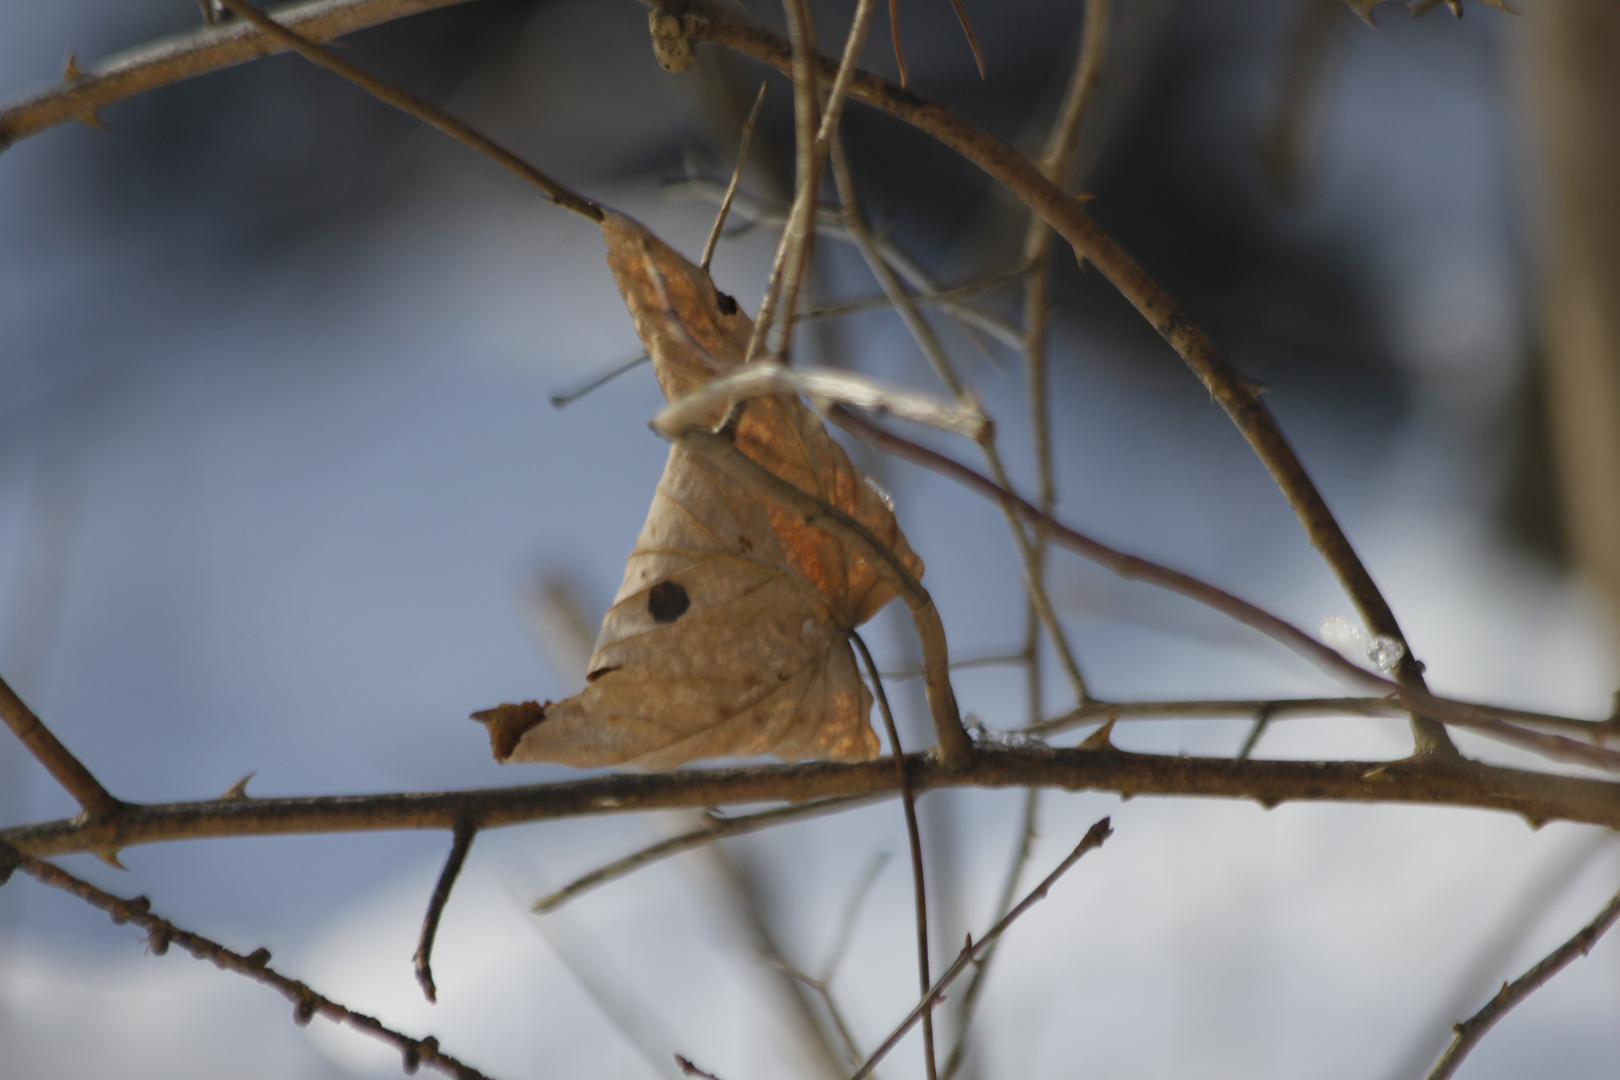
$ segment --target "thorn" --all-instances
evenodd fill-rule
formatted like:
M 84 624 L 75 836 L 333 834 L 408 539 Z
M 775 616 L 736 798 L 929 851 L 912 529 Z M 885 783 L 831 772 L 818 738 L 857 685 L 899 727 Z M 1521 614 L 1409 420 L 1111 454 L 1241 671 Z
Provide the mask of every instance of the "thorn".
M 121 849 L 113 849 L 105 851 L 96 852 L 96 857 L 106 864 L 118 870 L 127 871 L 127 868 L 120 862 L 119 857 Z
M 248 782 L 256 776 L 256 772 L 250 772 L 234 784 L 220 796 L 220 800 L 246 800 L 250 798 L 246 792 Z
M 91 108 L 73 117 L 77 122 L 95 131 L 109 132 L 113 130 L 111 126 L 102 121 L 96 109 Z
M 1274 797 L 1256 797 L 1257 803 L 1265 810 L 1269 811 L 1275 809 L 1284 800 Z
M 80 81 L 88 76 L 76 65 L 76 53 L 70 53 L 65 62 L 63 76 L 64 82 L 70 83 Z
M 1097 751 L 1115 751 L 1118 749 L 1111 742 L 1111 734 L 1118 718 L 1110 718 L 1105 724 L 1090 735 L 1078 745 L 1078 749 Z
M 1446 4 L 1448 8 L 1456 19 L 1461 19 L 1463 16 L 1463 8 L 1461 0 L 1445 0 Z
M 1343 0 L 1347 5 L 1357 14 L 1368 27 L 1376 29 L 1376 24 L 1372 15 L 1372 9 L 1379 0 Z
M 1540 818 L 1527 814 L 1522 816 L 1526 822 L 1533 831 L 1539 831 L 1547 822 L 1547 818 Z

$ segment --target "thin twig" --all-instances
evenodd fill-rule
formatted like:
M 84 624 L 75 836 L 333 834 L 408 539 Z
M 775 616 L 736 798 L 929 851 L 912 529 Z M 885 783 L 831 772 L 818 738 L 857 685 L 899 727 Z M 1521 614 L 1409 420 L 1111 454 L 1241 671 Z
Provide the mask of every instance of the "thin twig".
M 550 913 L 596 887 L 624 877 L 658 861 L 699 848 L 723 838 L 748 834 L 775 826 L 839 811 L 872 801 L 873 795 L 819 799 L 736 817 L 705 815 L 702 826 L 649 846 L 579 877 L 562 888 L 537 900 L 531 909 L 538 914 Z
M 683 1075 L 701 1080 L 720 1080 L 717 1076 L 698 1067 L 691 1060 L 676 1052 L 673 1056 L 676 1063 Z
M 708 271 L 742 175 L 755 125 L 759 117 L 769 84 L 763 81 L 742 129 L 736 164 L 719 207 L 712 229 L 703 249 L 699 265 L 704 271 Z
M 1226 591 L 1168 567 L 1115 550 L 1059 522 L 1008 489 L 944 455 L 888 432 L 840 406 L 829 411 L 829 417 L 870 444 L 915 462 L 954 479 L 992 501 L 1014 507 L 1054 541 L 1128 579 L 1142 580 L 1187 596 L 1265 634 L 1353 684 L 1397 695 L 1413 714 L 1443 715 L 1447 722 L 1465 726 L 1552 758 L 1620 772 L 1620 754 L 1563 737 L 1520 728 L 1489 715 L 1487 711 L 1439 698 L 1422 688 L 1390 681 L 1360 667 L 1297 627 Z M 1449 762 L 1464 765 L 1460 755 L 1439 755 Z
M 285 976 L 269 968 L 270 952 L 262 948 L 245 956 L 202 936 L 180 929 L 168 920 L 152 914 L 146 897 L 126 900 L 106 892 L 45 861 L 22 854 L 16 859 L 16 867 L 48 886 L 66 891 L 109 914 L 116 924 L 133 923 L 147 932 L 148 952 L 162 956 L 171 945 L 178 945 L 196 957 L 274 988 L 294 1003 L 294 1020 L 301 1026 L 317 1015 L 354 1028 L 391 1045 L 401 1052 L 406 1072 L 414 1072 L 422 1063 L 461 1080 L 484 1080 L 484 1074 L 440 1050 L 436 1037 L 416 1039 L 388 1027 L 369 1015 L 359 1013 L 312 990 L 308 985 Z
M 947 390 L 965 405 L 972 401 L 937 339 L 883 259 L 876 252 L 863 219 L 841 140 L 835 140 L 831 159 L 834 177 L 843 209 L 846 231 L 851 235 L 873 274 Z M 1090 695 L 1036 567 L 1032 542 L 1009 507 L 1006 513 L 1029 597 L 1038 611 L 1079 703 L 1090 701 Z M 987 433 L 977 441 L 993 475 L 1003 487 L 1010 485 L 992 434 Z
M 1620 893 L 1617 893 L 1588 925 L 1513 982 L 1504 985 L 1495 997 L 1471 1017 L 1455 1026 L 1455 1040 L 1429 1074 L 1428 1080 L 1447 1080 L 1487 1031 L 1509 1011 L 1578 957 L 1587 955 L 1593 946 L 1620 917 Z
M 217 0 L 220 6 L 250 23 L 266 36 L 297 52 L 311 62 L 357 85 L 378 99 L 434 127 L 513 172 L 539 189 L 558 206 L 598 223 L 602 222 L 603 210 L 597 203 L 557 182 L 513 153 L 438 107 L 361 69 L 319 44 L 280 24 L 244 0 Z
M 942 305 L 995 288 L 1001 285 L 1024 280 L 1030 271 L 1026 266 L 1014 270 L 986 275 L 969 282 L 932 293 L 919 293 L 910 297 L 913 306 L 929 306 Z M 799 315 L 800 321 L 838 318 L 866 312 L 894 310 L 895 304 L 887 294 L 810 308 Z
M 697 809 L 849 796 L 883 797 L 898 793 L 892 764 L 881 760 L 847 765 L 822 762 L 610 775 L 563 782 L 498 789 L 303 798 L 227 798 L 172 804 L 127 804 L 115 820 L 64 819 L 0 830 L 0 840 L 33 857 L 104 851 L 152 843 L 209 838 L 409 830 L 448 831 L 463 819 L 476 822 L 481 831 L 525 822 L 668 809 Z M 1139 796 L 1158 795 L 1244 799 L 1271 806 L 1293 801 L 1436 805 L 1492 809 L 1519 815 L 1536 826 L 1559 819 L 1620 829 L 1620 783 L 1472 763 L 1463 769 L 1424 758 L 1348 761 L 1235 760 L 1102 749 L 1028 748 L 979 749 L 965 768 L 953 771 L 930 754 L 914 755 L 911 776 L 915 790 L 1041 786 Z
M 1267 729 L 1274 716 L 1274 710 L 1268 706 L 1263 706 L 1257 710 L 1255 719 L 1237 755 L 1238 760 L 1246 760 L 1250 758 L 1260 739 Z
M 1414 1040 L 1385 1075 L 1390 1080 L 1411 1080 L 1425 1075 L 1425 1069 L 1448 1044 L 1455 1018 L 1486 996 L 1551 907 L 1600 854 L 1613 848 L 1616 833 L 1606 830 L 1590 830 L 1558 854 L 1549 864 L 1535 868 L 1503 918 L 1468 956 L 1464 969 L 1432 1013 L 1419 1021 Z
M 1019 840 L 1005 878 L 995 911 L 995 919 L 999 921 L 1007 915 L 1016 899 L 1018 886 L 1031 856 L 1037 837 L 1040 789 L 1032 788 L 1025 792 L 1021 817 Z M 952 1080 L 964 1063 L 972 1021 L 986 976 L 998 947 L 996 943 L 991 943 L 978 964 L 957 1006 L 956 1038 L 942 1075 L 942 1080 Z
M 941 106 L 921 98 L 864 71 L 853 78 L 851 95 L 920 129 L 966 157 L 1041 216 L 1072 245 L 1078 257 L 1090 260 L 1179 354 L 1231 418 L 1276 482 L 1315 546 L 1333 570 L 1373 636 L 1389 636 L 1408 645 L 1394 675 L 1402 687 L 1427 693 L 1420 664 L 1386 601 L 1259 394 L 1205 334 L 1128 253 L 1090 218 L 1079 201 L 1048 180 L 1031 161 Z M 759 25 L 708 0 L 686 0 L 706 38 L 782 70 L 791 64 L 787 43 Z M 1441 723 L 1414 712 L 1412 723 L 1418 752 L 1458 756 Z M 822 57 L 819 67 L 822 79 L 833 78 L 832 62 Z
M 564 393 L 551 395 L 549 399 L 551 405 L 559 410 L 605 385 L 616 378 L 633 370 L 651 359 L 648 353 L 642 352 L 639 356 L 615 367 L 605 373 L 593 377 L 584 384 Z
M 1037 502 L 1043 513 L 1052 514 L 1058 501 L 1052 445 L 1048 362 L 1052 231 L 1039 215 L 1032 214 L 1023 245 L 1024 261 L 1029 270 L 1024 282 L 1024 315 L 1021 351 L 1023 355 L 1037 478 Z M 1042 175 L 1068 191 L 1079 133 L 1102 76 L 1108 40 L 1109 0 L 1087 0 L 1080 48 L 1063 101 L 1049 133 L 1041 164 Z M 1026 642 L 1029 689 L 1032 710 L 1039 710 L 1042 693 L 1039 646 L 1032 627 Z M 1044 535 L 1035 536 L 1032 547 L 1029 570 L 1043 588 L 1048 543 Z M 1048 623 L 1031 599 L 1032 621 L 1046 627 Z
M 90 818 L 99 818 L 115 813 L 122 805 L 95 777 L 46 727 L 4 680 L 0 678 L 0 717 L 32 755 L 79 804 Z
M 927 302 L 944 291 L 922 265 L 891 240 L 875 235 L 872 240 L 882 257 L 916 292 L 919 302 Z M 1022 338 L 1020 331 L 998 316 L 961 302 L 948 300 L 940 303 L 941 310 L 968 328 L 982 331 L 1011 349 L 1019 349 Z M 664 183 L 662 189 L 666 198 L 705 198 L 716 202 L 722 197 L 724 186 L 708 178 L 689 177 Z M 788 215 L 740 193 L 734 201 L 734 212 L 744 214 L 753 225 L 780 226 L 785 224 Z M 841 212 L 823 206 L 817 212 L 815 220 L 819 233 L 853 245 L 854 241 L 843 228 Z
M 1044 898 L 1058 879 L 1089 851 L 1099 847 L 1112 835 L 1109 818 L 1103 818 L 1091 827 L 1076 847 L 1044 880 L 976 942 L 971 942 L 961 951 L 953 964 L 927 992 L 921 1001 L 849 1080 L 864 1080 L 872 1069 L 931 1007 L 961 972 L 984 953 L 1025 911 Z
M 455 882 L 461 871 L 477 831 L 477 827 L 469 823 L 461 823 L 454 829 L 452 846 L 432 893 L 413 960 L 415 975 L 428 1001 L 437 1003 L 437 992 L 431 969 L 431 956 L 439 924 Z
M 747 923 L 752 936 L 752 947 L 767 967 L 780 978 L 780 985 L 792 1006 L 790 1021 L 796 1022 L 801 1040 L 814 1051 L 816 1060 L 812 1063 L 818 1071 L 828 1076 L 841 1077 L 839 1039 L 827 1030 L 813 1008 L 813 998 L 821 995 L 798 976 L 796 967 L 788 961 L 766 916 L 759 881 L 747 864 L 729 856 L 723 847 L 716 845 L 705 849 L 720 870 L 723 883 L 730 888 L 734 902 Z
M 919 992 L 926 995 L 931 984 L 929 955 L 928 910 L 922 848 L 915 807 L 915 797 L 897 730 L 882 681 L 872 656 L 859 634 L 851 630 L 850 638 L 860 654 L 869 676 L 890 743 L 891 755 L 895 764 L 904 810 L 912 868 L 919 977 Z M 921 1020 L 922 1024 L 925 1069 L 928 1080 L 938 1080 L 931 1008 L 924 1008 Z

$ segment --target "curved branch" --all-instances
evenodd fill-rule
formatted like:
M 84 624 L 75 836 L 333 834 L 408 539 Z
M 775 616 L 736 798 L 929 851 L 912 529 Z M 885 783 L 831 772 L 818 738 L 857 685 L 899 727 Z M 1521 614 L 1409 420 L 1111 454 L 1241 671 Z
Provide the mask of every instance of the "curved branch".
M 467 820 L 482 830 L 532 821 L 660 809 L 697 809 L 833 797 L 893 795 L 899 791 L 892 761 L 884 759 L 856 764 L 815 763 L 610 775 L 545 785 L 436 793 L 277 799 L 233 798 L 174 804 L 127 804 L 113 820 L 58 820 L 0 831 L 0 842 L 36 858 L 198 838 L 431 829 L 448 831 Z M 1206 758 L 1134 753 L 1117 749 L 978 749 L 966 767 L 954 772 L 928 753 L 908 758 L 915 789 L 1037 787 L 1113 792 L 1123 795 L 1197 796 L 1253 800 L 1269 807 L 1292 801 L 1443 805 L 1497 810 L 1521 815 L 1536 826 L 1555 819 L 1620 828 L 1620 783 L 1475 764 L 1452 764 L 1419 757 L 1388 761 L 1315 762 Z

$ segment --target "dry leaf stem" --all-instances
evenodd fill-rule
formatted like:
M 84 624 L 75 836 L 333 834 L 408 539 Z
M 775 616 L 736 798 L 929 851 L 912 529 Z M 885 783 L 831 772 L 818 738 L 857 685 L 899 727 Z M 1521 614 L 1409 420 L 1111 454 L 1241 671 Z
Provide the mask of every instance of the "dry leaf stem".
M 102 890 L 48 862 L 21 853 L 10 864 L 44 884 L 70 893 L 110 915 L 116 924 L 132 923 L 146 931 L 148 952 L 162 956 L 171 945 L 177 945 L 196 957 L 274 988 L 294 1003 L 294 1020 L 302 1026 L 317 1015 L 355 1029 L 391 1045 L 401 1052 L 407 1072 L 413 1072 L 423 1064 L 462 1080 L 484 1080 L 486 1075 L 440 1050 L 436 1037 L 413 1038 L 386 1026 L 373 1017 L 352 1010 L 314 991 L 306 984 L 283 975 L 269 967 L 270 952 L 263 948 L 245 956 L 205 937 L 181 929 L 168 920 L 152 914 L 146 897 L 126 900 Z M 6 866 L 5 849 L 0 846 L 0 866 Z
M 1620 919 L 1620 893 L 1617 893 L 1588 925 L 1517 979 L 1501 988 L 1497 995 L 1474 1015 L 1455 1026 L 1455 1040 L 1429 1074 L 1428 1080 L 1448 1080 L 1467 1055 L 1490 1028 L 1508 1012 L 1577 958 L 1586 955 L 1597 941 Z
M 1090 260 L 1187 363 L 1239 429 L 1272 476 L 1316 547 L 1332 568 L 1371 633 L 1407 642 L 1398 621 L 1271 413 L 1250 384 L 1147 272 L 1087 215 L 1079 200 L 1066 194 L 1025 157 L 948 110 L 864 71 L 852 80 L 852 96 L 914 126 L 969 159 L 1038 214 L 1073 246 L 1077 257 Z M 686 0 L 681 8 L 696 17 L 688 21 L 701 36 L 783 71 L 791 67 L 788 44 L 758 24 L 706 0 Z M 1458 757 L 1442 723 L 1415 713 L 1412 722 L 1418 752 Z M 1421 666 L 1409 645 L 1394 674 L 1403 687 L 1427 693 Z M 833 78 L 832 62 L 821 59 L 821 78 Z

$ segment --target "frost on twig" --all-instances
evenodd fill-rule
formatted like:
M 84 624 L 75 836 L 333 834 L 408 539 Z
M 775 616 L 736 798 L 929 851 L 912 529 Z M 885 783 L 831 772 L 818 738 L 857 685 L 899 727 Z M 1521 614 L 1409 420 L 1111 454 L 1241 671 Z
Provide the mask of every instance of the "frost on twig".
M 1381 674 L 1390 675 L 1406 654 L 1405 643 L 1391 635 L 1372 635 L 1342 615 L 1334 615 L 1325 619 L 1320 629 L 1322 641 L 1348 658 L 1354 660 L 1367 659 Z

